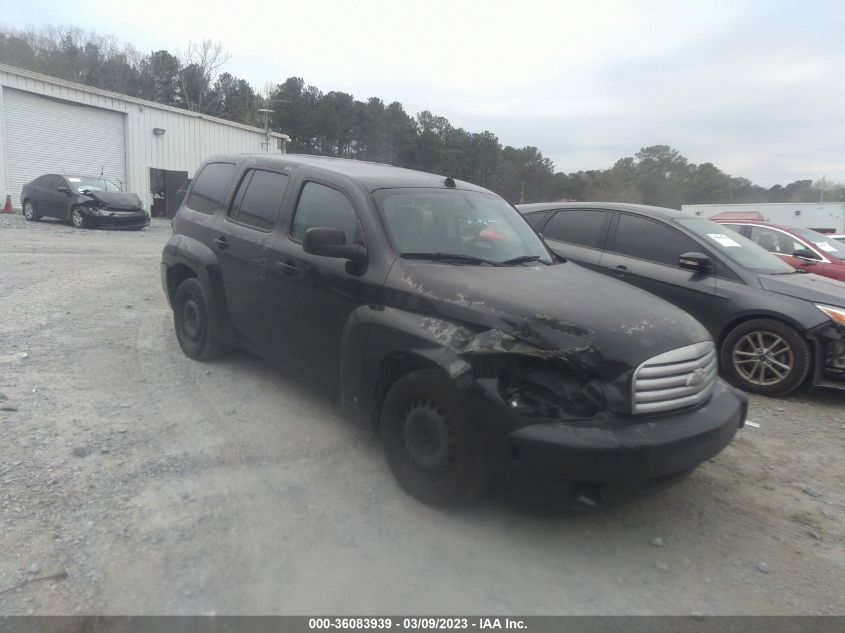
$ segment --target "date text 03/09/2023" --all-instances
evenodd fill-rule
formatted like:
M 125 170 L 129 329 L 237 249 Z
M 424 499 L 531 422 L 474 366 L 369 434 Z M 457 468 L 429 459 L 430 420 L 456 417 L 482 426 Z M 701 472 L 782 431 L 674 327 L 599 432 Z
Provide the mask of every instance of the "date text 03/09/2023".
M 527 630 L 524 620 L 516 618 L 484 617 L 473 618 L 457 617 L 404 617 L 400 618 L 378 617 L 318 618 L 309 618 L 307 626 L 311 630 L 460 630 Z

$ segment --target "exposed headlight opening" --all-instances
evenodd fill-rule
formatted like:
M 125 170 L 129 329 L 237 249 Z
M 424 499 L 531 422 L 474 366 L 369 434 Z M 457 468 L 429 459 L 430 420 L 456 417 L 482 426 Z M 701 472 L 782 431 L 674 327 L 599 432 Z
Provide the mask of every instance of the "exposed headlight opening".
M 845 326 L 845 309 L 829 306 L 819 304 L 815 304 L 816 307 L 837 324 Z
M 520 415 L 531 417 L 574 419 L 589 419 L 607 408 L 607 400 L 599 385 L 593 382 L 583 382 L 551 367 L 538 367 L 527 371 L 502 371 L 499 375 L 499 384 L 500 394 L 510 410 Z

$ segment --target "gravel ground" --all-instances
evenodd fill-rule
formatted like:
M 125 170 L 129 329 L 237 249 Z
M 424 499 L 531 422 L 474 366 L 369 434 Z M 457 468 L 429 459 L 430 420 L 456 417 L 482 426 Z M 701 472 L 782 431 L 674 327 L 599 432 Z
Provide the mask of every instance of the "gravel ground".
M 178 349 L 159 279 L 159 255 L 170 225 L 158 220 L 142 232 L 79 231 L 61 223 L 25 223 L 19 215 L 0 219 L 0 614 L 239 614 L 374 613 L 595 614 L 845 614 L 845 462 L 845 391 L 807 390 L 780 401 L 753 397 L 750 418 L 761 427 L 744 429 L 724 452 L 671 489 L 587 515 L 540 517 L 521 512 L 501 494 L 459 511 L 437 511 L 411 499 L 396 486 L 374 437 L 340 417 L 336 403 L 294 377 L 242 352 L 206 364 L 188 360 Z

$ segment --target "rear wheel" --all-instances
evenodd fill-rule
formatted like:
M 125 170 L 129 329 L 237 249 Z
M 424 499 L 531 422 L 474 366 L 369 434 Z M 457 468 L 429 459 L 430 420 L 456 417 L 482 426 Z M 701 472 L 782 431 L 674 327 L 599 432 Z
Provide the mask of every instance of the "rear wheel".
M 771 396 L 785 395 L 802 384 L 810 369 L 811 355 L 808 343 L 795 329 L 781 322 L 769 319 L 755 319 L 738 325 L 725 338 L 721 351 L 722 367 L 727 378 L 736 386 L 748 392 Z
M 71 214 L 71 219 L 72 225 L 76 228 L 88 228 L 89 224 L 89 221 L 81 211 L 80 207 L 73 207 Z
M 40 217 L 34 205 L 30 200 L 26 200 L 23 207 L 23 214 L 25 218 L 29 221 L 39 221 Z
M 395 382 L 386 395 L 380 418 L 381 437 L 389 466 L 402 487 L 423 502 L 435 505 L 446 505 L 479 496 L 488 488 L 490 475 L 485 436 L 464 411 L 455 388 L 445 377 L 433 370 L 420 370 L 409 373 Z
M 189 278 L 182 282 L 177 289 L 173 300 L 174 314 L 174 325 L 177 339 L 183 352 L 189 357 L 198 360 L 206 360 L 218 356 L 223 350 L 223 346 L 218 334 L 216 322 L 211 312 L 212 304 L 199 281 L 195 278 Z

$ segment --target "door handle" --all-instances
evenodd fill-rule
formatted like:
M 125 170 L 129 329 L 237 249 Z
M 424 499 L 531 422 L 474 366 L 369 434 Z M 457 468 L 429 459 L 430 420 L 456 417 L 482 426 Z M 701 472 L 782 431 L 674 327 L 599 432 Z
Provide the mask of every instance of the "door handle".
M 276 271 L 289 276 L 294 274 L 297 272 L 298 268 L 295 262 L 291 259 L 284 261 L 276 261 L 274 264 L 274 268 Z
M 229 246 L 225 236 L 220 236 L 214 239 L 213 238 L 213 243 L 217 246 L 219 250 L 226 250 Z
M 614 270 L 614 274 L 618 276 L 622 276 L 628 272 L 628 270 L 627 266 L 621 264 L 616 266 Z

